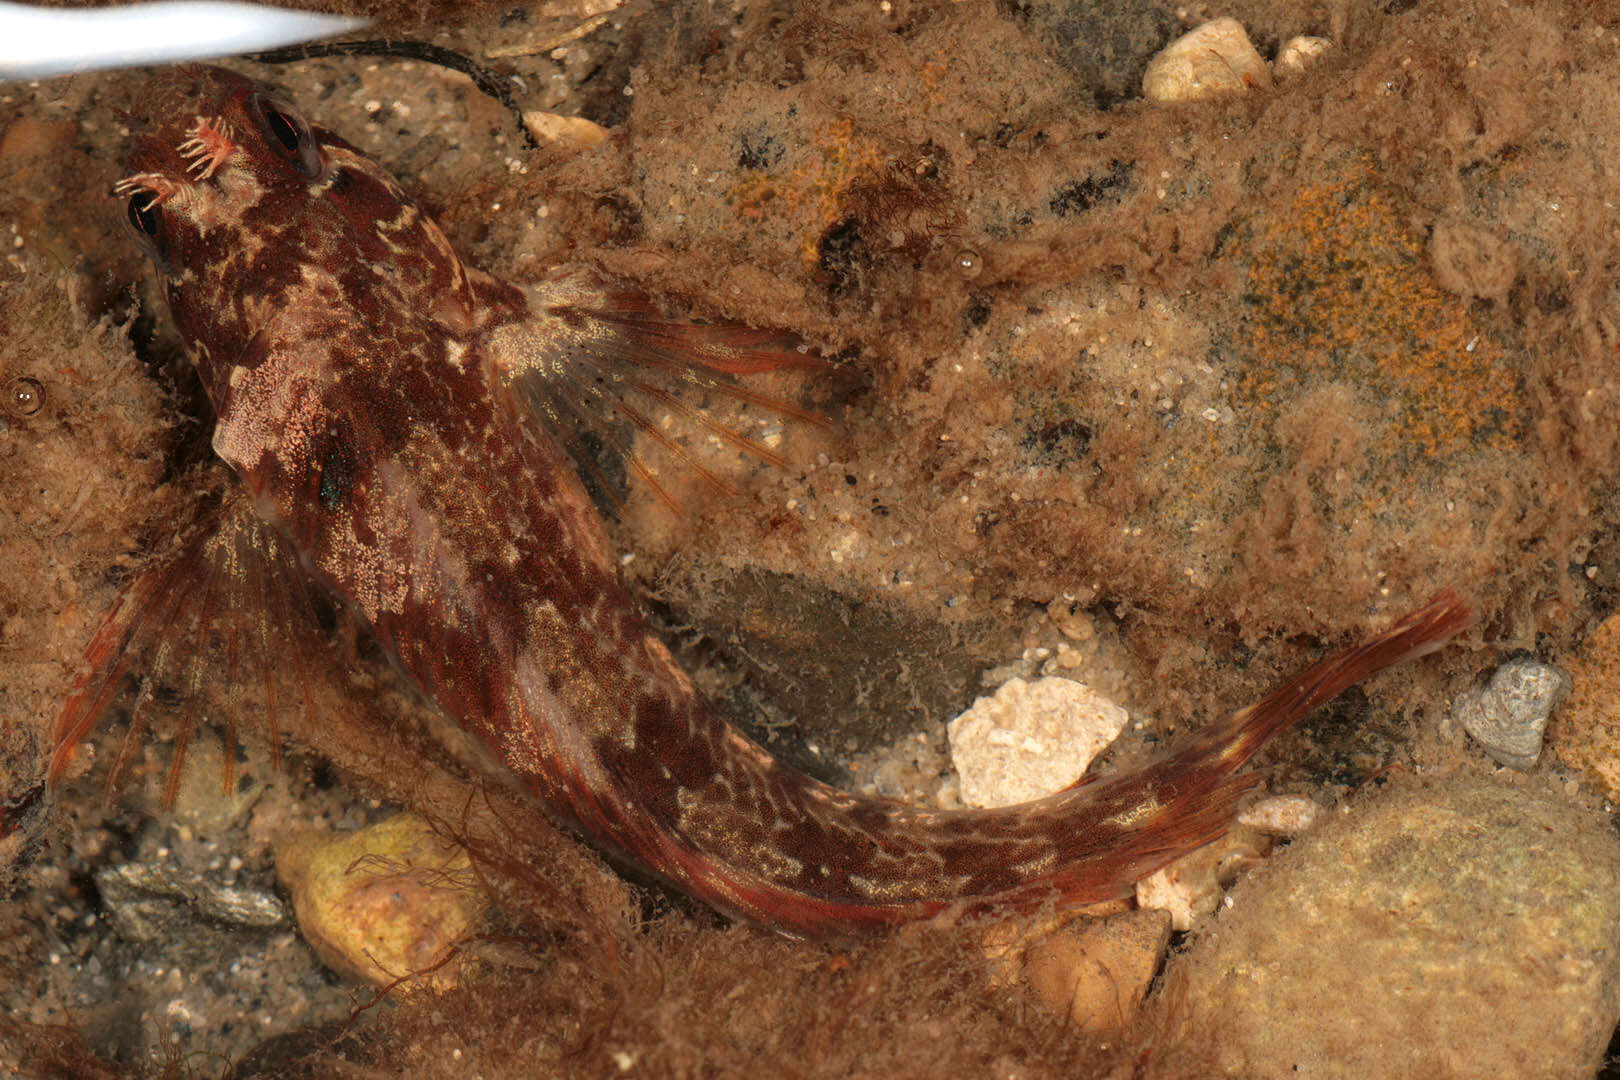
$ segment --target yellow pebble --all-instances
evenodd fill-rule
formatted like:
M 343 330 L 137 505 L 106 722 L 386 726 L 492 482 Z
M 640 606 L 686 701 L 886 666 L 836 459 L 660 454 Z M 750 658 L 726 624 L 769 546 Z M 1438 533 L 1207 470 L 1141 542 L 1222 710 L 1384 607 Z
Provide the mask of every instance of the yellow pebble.
M 339 971 L 381 986 L 408 975 L 411 986 L 442 990 L 455 985 L 460 965 L 453 959 L 445 963 L 456 943 L 472 931 L 488 903 L 463 849 L 434 832 L 424 819 L 403 813 L 353 833 L 308 832 L 278 847 L 277 874 L 290 892 L 300 930 L 325 963 Z

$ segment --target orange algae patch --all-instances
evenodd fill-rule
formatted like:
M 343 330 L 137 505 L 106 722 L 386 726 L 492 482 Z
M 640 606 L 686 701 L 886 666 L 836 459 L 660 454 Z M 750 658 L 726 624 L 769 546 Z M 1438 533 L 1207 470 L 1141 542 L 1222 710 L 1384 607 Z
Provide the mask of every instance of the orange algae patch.
M 1620 799 L 1620 614 L 1608 617 L 1564 663 L 1573 680 L 1572 693 L 1554 717 L 1548 734 L 1551 744 L 1564 762 L 1589 774 L 1611 800 Z
M 814 228 L 801 236 L 797 245 L 807 273 L 815 268 L 818 258 L 821 235 L 847 213 L 848 192 L 860 178 L 881 172 L 886 161 L 875 140 L 856 135 L 854 122 L 846 118 L 819 129 L 813 139 L 814 149 L 804 155 L 804 161 L 783 180 L 762 169 L 743 169 L 730 201 L 739 217 L 755 220 L 772 214 L 813 223 Z
M 1522 437 L 1521 381 L 1500 344 L 1473 315 L 1467 302 L 1439 287 L 1432 274 L 1421 236 L 1400 217 L 1397 201 L 1378 188 L 1369 163 L 1350 166 L 1344 176 L 1328 182 L 1302 185 L 1278 219 L 1259 226 L 1245 296 L 1251 308 L 1244 327 L 1256 364 L 1238 380 L 1237 394 L 1262 411 L 1292 398 L 1291 383 L 1353 379 L 1369 400 L 1394 402 L 1394 431 L 1403 445 L 1428 456 L 1517 446 Z

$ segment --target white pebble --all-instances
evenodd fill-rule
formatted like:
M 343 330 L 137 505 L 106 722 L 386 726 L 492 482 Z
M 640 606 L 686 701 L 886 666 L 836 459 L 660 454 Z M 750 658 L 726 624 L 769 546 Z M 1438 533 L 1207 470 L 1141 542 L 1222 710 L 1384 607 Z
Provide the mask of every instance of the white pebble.
M 1272 85 L 1270 68 L 1254 47 L 1240 22 L 1228 17 L 1206 22 L 1173 41 L 1150 61 L 1143 78 L 1143 94 L 1150 100 L 1166 103 L 1195 101 L 1226 93 L 1245 91 L 1251 87 Z
M 609 136 L 606 129 L 584 118 L 565 116 L 540 110 L 524 111 L 522 117 L 525 127 L 542 145 L 571 152 L 589 149 L 603 142 Z
M 1174 930 L 1188 931 L 1201 919 L 1220 908 L 1226 890 L 1243 868 L 1261 860 L 1271 848 L 1271 839 L 1244 829 L 1234 829 L 1216 841 L 1187 854 L 1136 883 L 1135 892 L 1139 908 L 1164 910 L 1170 913 Z
M 1333 46 L 1328 38 L 1305 36 L 1296 36 L 1285 43 L 1278 51 L 1274 66 L 1275 75 L 1279 79 L 1288 79 L 1303 73 Z
M 952 761 L 961 779 L 961 798 L 966 805 L 977 807 L 1013 805 L 1060 791 L 1078 781 L 1094 758 L 1115 739 L 1130 718 L 1126 711 L 1085 684 L 1065 678 L 1049 677 L 1030 682 L 1014 677 L 990 696 L 981 698 L 948 725 Z
M 1322 808 L 1309 797 L 1298 795 L 1282 795 L 1264 799 L 1242 810 L 1236 817 L 1237 822 L 1268 835 L 1281 836 L 1295 836 L 1308 831 L 1315 822 Z

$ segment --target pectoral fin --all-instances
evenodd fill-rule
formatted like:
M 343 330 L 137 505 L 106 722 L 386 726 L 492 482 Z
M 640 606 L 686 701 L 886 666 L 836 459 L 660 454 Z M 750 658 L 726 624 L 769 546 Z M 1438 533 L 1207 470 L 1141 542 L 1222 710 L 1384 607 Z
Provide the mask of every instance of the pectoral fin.
M 490 354 L 500 382 L 508 388 L 517 407 L 560 440 L 584 478 L 613 499 L 618 488 L 591 447 L 602 447 L 640 480 L 671 512 L 680 513 L 680 503 L 660 479 L 656 465 L 633 446 L 635 437 L 719 492 L 733 495 L 737 488 L 680 437 L 681 428 L 702 434 L 750 458 L 781 467 L 788 463 L 776 446 L 783 423 L 827 428 L 825 417 L 744 383 L 740 378 L 787 370 L 824 371 L 832 366 L 790 334 L 728 322 L 700 323 L 664 317 L 648 298 L 634 292 L 594 290 L 572 279 L 530 289 L 531 319 L 495 330 L 490 339 Z
M 312 678 L 329 657 L 330 647 L 316 611 L 322 595 L 282 536 L 256 516 L 245 496 L 234 492 L 204 509 L 174 543 L 129 583 L 104 618 L 86 650 L 83 669 L 57 719 L 48 782 L 54 788 L 62 782 L 77 747 L 119 698 L 129 672 L 140 673 L 130 723 L 107 779 L 109 794 L 145 733 L 156 703 L 167 690 L 177 691 L 181 699 L 173 756 L 165 791 L 165 806 L 175 799 L 186 752 L 209 681 L 224 677 L 224 711 L 218 718 L 226 741 L 224 786 L 233 785 L 237 731 L 241 719 L 261 709 L 249 685 L 262 685 L 262 712 L 273 759 L 279 767 L 282 710 L 302 711 L 307 722 L 313 707 Z

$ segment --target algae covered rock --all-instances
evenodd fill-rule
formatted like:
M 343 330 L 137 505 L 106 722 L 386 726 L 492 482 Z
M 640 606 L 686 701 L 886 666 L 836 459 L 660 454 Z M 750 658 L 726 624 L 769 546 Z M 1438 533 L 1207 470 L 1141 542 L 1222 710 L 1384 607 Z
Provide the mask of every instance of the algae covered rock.
M 1620 1012 L 1620 844 L 1605 821 L 1550 796 L 1498 783 L 1459 779 L 1410 785 L 1308 836 L 1241 885 L 1212 933 L 1178 965 L 1164 1004 L 1186 1039 L 1205 1041 L 1229 1074 L 1253 1077 L 1481 1076 L 1562 1077 L 1594 1075 Z
M 465 852 L 415 815 L 402 814 L 349 834 L 308 833 L 283 844 L 277 851 L 277 873 L 291 894 L 300 931 L 330 967 L 383 986 L 409 975 L 415 985 L 444 990 L 456 982 L 456 965 L 446 963 L 456 943 L 472 931 L 487 905 Z
M 1620 615 L 1611 615 L 1588 636 L 1578 651 L 1564 660 L 1572 677 L 1572 693 L 1553 718 L 1548 737 L 1563 762 L 1585 772 L 1611 801 L 1620 800 Z
M 1116 1036 L 1133 1024 L 1170 939 L 1172 924 L 1169 912 L 1137 909 L 1100 921 L 1078 921 L 1040 941 L 1026 953 L 1023 976 L 1041 1004 L 1082 1031 L 1103 1036 Z

